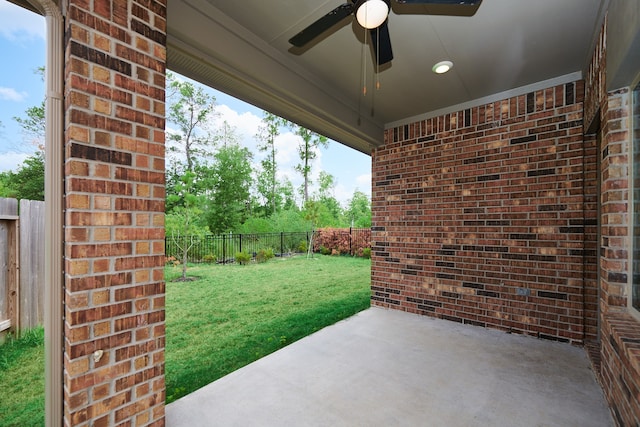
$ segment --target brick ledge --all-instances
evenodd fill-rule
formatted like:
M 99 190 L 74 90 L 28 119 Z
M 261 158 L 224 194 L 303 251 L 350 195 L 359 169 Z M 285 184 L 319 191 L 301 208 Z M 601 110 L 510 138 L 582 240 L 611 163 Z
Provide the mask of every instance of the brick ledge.
M 629 314 L 624 312 L 618 312 L 616 313 L 609 313 L 604 315 L 604 320 L 607 324 L 608 328 L 611 332 L 610 340 L 611 338 L 619 350 L 620 356 L 627 359 L 631 368 L 635 371 L 635 375 L 640 376 L 640 321 Z

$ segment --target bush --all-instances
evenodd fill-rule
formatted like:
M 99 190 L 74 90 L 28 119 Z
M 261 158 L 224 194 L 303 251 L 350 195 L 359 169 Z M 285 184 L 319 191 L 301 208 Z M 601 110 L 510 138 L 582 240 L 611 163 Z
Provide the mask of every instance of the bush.
M 355 229 L 343 228 L 341 229 L 327 228 L 315 230 L 314 237 L 314 251 L 325 254 L 322 248 L 329 248 L 329 254 L 335 250 L 341 254 L 357 255 L 361 257 L 360 250 L 371 246 L 371 233 L 370 229 Z
M 330 249 L 323 246 L 320 246 L 320 248 L 319 252 L 323 255 L 329 255 L 333 252 Z
M 265 248 L 267 249 L 261 249 L 257 252 L 256 257 L 256 261 L 259 263 L 263 263 L 267 261 L 275 256 L 274 253 L 273 249 L 269 248 Z
M 203 260 L 204 262 L 209 263 L 215 263 L 217 260 L 217 256 L 213 254 L 206 254 L 208 255 L 204 255 Z
M 302 253 L 306 253 L 308 250 L 308 246 L 306 241 L 302 240 L 298 245 L 297 250 L 297 252 Z
M 362 255 L 360 255 L 364 258 L 369 259 L 371 258 L 371 248 L 367 248 L 369 247 L 365 248 L 362 248 Z
M 241 265 L 245 265 L 249 263 L 251 260 L 251 255 L 246 252 L 242 251 L 244 252 L 237 252 L 235 255 L 235 261 Z

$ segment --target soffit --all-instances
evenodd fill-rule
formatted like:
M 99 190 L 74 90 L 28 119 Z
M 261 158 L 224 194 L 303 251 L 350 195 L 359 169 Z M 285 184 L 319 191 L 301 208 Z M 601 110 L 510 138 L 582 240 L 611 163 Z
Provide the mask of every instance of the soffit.
M 168 67 L 239 98 L 298 122 L 331 138 L 366 152 L 381 142 L 384 128 L 436 111 L 478 100 L 496 93 L 513 91 L 549 79 L 573 79 L 579 76 L 589 59 L 595 32 L 599 27 L 605 0 L 484 0 L 473 16 L 439 16 L 440 9 L 423 6 L 404 8 L 394 3 L 388 22 L 395 57 L 392 62 L 378 70 L 379 91 L 372 88 L 374 66 L 369 49 L 363 50 L 363 30 L 354 22 L 347 19 L 303 52 L 292 48 L 288 39 L 342 2 L 338 1 L 298 0 L 294 1 L 234 0 L 168 0 Z M 431 73 L 432 65 L 443 58 L 454 62 L 454 68 L 444 76 Z M 366 96 L 362 96 L 363 68 L 369 88 Z
M 271 111 L 364 152 L 382 143 L 382 133 L 385 128 L 461 105 L 467 106 L 498 93 L 513 93 L 534 88 L 536 83 L 552 79 L 556 82 L 577 78 L 588 63 L 595 35 L 598 31 L 608 0 L 484 0 L 473 16 L 445 16 L 446 7 L 402 6 L 392 1 L 393 9 L 388 18 L 395 60 L 375 72 L 368 46 L 364 48 L 364 31 L 352 20 L 346 19 L 304 51 L 293 49 L 287 39 L 340 4 L 342 0 L 168 0 L 168 67 L 261 108 Z M 430 71 L 434 63 L 444 59 L 454 61 L 454 68 L 446 75 L 436 75 Z M 361 91 L 365 79 L 369 89 L 365 97 Z M 373 90 L 374 79 L 380 80 L 380 90 Z M 28 8 L 26 0 L 11 0 Z

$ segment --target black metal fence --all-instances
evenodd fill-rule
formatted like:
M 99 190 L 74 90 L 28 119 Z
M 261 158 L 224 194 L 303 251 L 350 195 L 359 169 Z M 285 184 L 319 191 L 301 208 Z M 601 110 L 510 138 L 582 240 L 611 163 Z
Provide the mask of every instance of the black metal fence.
M 168 258 L 172 257 L 181 262 L 185 245 L 188 249 L 188 261 L 193 263 L 208 262 L 226 263 L 234 261 L 235 254 L 239 252 L 245 252 L 255 257 L 260 250 L 271 251 L 277 256 L 285 256 L 293 254 L 306 252 L 313 232 L 281 232 L 279 233 L 230 234 L 197 236 L 181 236 L 177 237 L 167 236 L 165 240 L 165 253 Z
M 165 240 L 165 254 L 168 260 L 174 260 L 182 262 L 184 247 L 188 248 L 187 255 L 188 262 L 195 263 L 209 262 L 214 263 L 225 263 L 234 262 L 236 253 L 243 252 L 250 254 L 255 258 L 260 251 L 273 251 L 274 255 L 278 257 L 307 252 L 310 244 L 314 244 L 314 250 L 319 252 L 321 248 L 329 248 L 329 254 L 334 248 L 341 254 L 362 255 L 362 248 L 370 247 L 370 229 L 345 228 L 347 229 L 320 229 L 313 232 L 286 232 L 274 233 L 230 234 L 197 236 L 167 236 Z

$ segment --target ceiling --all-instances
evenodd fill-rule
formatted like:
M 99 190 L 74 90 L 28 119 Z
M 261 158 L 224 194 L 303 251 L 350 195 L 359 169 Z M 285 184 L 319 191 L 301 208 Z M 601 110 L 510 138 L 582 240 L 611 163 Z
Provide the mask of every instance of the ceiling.
M 451 6 L 432 6 L 400 5 L 393 0 L 388 24 L 394 53 L 394 60 L 376 71 L 369 47 L 363 50 L 364 30 L 348 17 L 305 50 L 294 48 L 287 41 L 307 26 L 346 0 L 168 0 L 168 68 L 287 118 L 366 153 L 382 143 L 383 129 L 490 100 L 580 78 L 586 65 L 608 0 L 484 0 L 479 7 L 459 6 L 467 16 L 447 16 Z M 443 75 L 437 75 L 431 71 L 433 64 L 444 59 L 454 62 L 453 70 Z M 362 95 L 363 70 L 368 87 L 366 96 Z M 377 91 L 373 87 L 376 78 L 381 84 Z
M 394 60 L 376 70 L 369 45 L 364 45 L 364 30 L 351 18 L 345 19 L 305 49 L 293 48 L 288 39 L 347 0 L 168 0 L 167 23 L 167 62 L 170 69 L 293 121 L 365 153 L 383 143 L 383 129 L 581 78 L 610 0 L 483 0 L 479 7 L 457 6 L 464 16 L 448 16 L 452 6 L 399 5 L 393 0 L 388 23 L 394 55 Z M 430 70 L 440 59 L 454 62 L 453 70 L 438 76 Z M 368 88 L 366 96 L 362 94 L 363 74 Z M 376 80 L 381 84 L 377 91 L 373 86 Z M 29 4 L 23 0 L 10 0 L 20 4 Z

